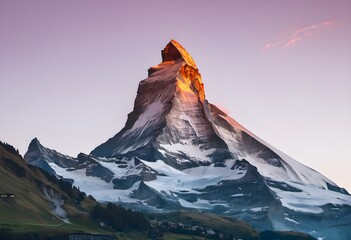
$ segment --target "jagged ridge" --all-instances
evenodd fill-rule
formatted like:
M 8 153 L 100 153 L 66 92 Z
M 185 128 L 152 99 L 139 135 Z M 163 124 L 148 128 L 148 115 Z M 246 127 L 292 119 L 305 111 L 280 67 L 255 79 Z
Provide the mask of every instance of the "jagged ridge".
M 128 119 L 124 128 L 112 138 L 92 151 L 91 155 L 99 157 L 136 156 L 151 161 L 155 161 L 161 159 L 170 165 L 181 169 L 204 164 L 208 164 L 213 161 L 219 161 L 231 158 L 228 148 L 224 142 L 215 132 L 211 124 L 207 118 L 204 110 L 205 98 L 204 86 L 201 80 L 201 76 L 193 59 L 180 44 L 173 40 L 166 47 L 162 52 L 163 63 L 149 69 L 149 77 L 140 82 L 135 102 L 133 111 L 128 115 Z M 191 147 L 198 151 L 205 151 L 208 153 L 200 157 L 193 157 L 189 148 L 189 152 L 170 151 L 173 145 L 180 143 Z M 197 118 L 197 122 L 193 126 L 191 119 Z

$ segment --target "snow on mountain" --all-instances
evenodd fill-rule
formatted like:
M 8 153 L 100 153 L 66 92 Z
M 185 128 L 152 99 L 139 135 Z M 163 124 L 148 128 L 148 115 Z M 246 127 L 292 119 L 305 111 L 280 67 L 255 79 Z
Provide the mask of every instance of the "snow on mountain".
M 29 164 L 39 167 L 50 173 L 55 173 L 55 171 L 50 167 L 49 163 L 53 163 L 53 162 L 57 165 L 63 167 L 63 166 L 70 167 L 76 164 L 76 160 L 70 157 L 57 152 L 57 151 L 46 148 L 42 146 L 37 138 L 34 138 L 29 145 L 28 150 L 26 153 L 24 157 Z
M 202 80 L 195 63 L 189 54 L 173 39 L 162 52 L 163 62 L 149 69 L 149 77 L 140 82 L 133 110 L 129 115 L 125 127 L 113 137 L 93 150 L 91 154 L 98 157 L 114 157 L 124 155 L 136 156 L 146 160 L 154 161 L 161 159 L 170 165 L 180 169 L 191 167 L 231 158 L 231 154 L 223 140 L 216 134 L 210 122 L 206 117 L 204 112 L 205 96 Z M 175 144 L 181 144 L 180 148 Z
M 61 154 L 54 150 L 43 147 L 37 138 L 36 138 L 31 141 L 28 150 L 24 156 L 24 159 L 30 164 L 38 167 L 50 173 L 59 175 L 59 169 L 63 169 L 68 171 L 72 171 L 82 169 L 85 175 L 90 176 L 98 177 L 107 182 L 111 181 L 113 174 L 108 168 L 104 168 L 100 163 L 93 158 L 89 156 L 82 153 L 75 158 L 65 155 Z
M 343 234 L 351 234 L 341 226 L 351 226 L 351 197 L 345 189 L 341 188 L 325 176 L 291 158 L 253 134 L 217 107 L 206 100 L 204 88 L 199 71 L 194 60 L 180 44 L 173 40 L 162 51 L 162 63 L 148 69 L 149 76 L 140 82 L 133 110 L 129 115 L 124 128 L 114 136 L 94 149 L 89 155 L 81 154 L 76 158 L 66 156 L 44 147 L 35 138 L 31 143 L 25 157 L 28 162 L 56 175 L 74 180 L 74 185 L 94 197 L 99 201 L 110 201 L 147 211 L 168 211 L 180 209 L 197 209 L 240 218 L 261 229 L 290 230 L 306 231 L 316 236 L 322 231 L 325 236 L 334 236 L 336 229 Z M 333 226 L 333 235 L 324 230 Z

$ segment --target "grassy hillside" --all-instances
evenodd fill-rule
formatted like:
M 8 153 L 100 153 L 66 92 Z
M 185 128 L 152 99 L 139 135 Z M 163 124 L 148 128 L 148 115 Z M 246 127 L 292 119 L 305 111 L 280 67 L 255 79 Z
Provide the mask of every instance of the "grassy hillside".
M 42 175 L 38 172 L 36 172 L 31 169 L 25 164 L 23 159 L 19 156 L 6 151 L 1 145 L 0 148 L 0 193 L 10 193 L 16 196 L 12 199 L 0 199 L 0 222 L 4 222 L 9 223 L 14 222 L 21 223 L 50 224 L 60 224 L 62 221 L 52 215 L 51 211 L 53 206 L 44 196 L 35 182 L 41 182 L 47 186 L 52 188 L 56 188 L 49 183 L 48 183 Z
M 14 194 L 14 198 L 0 198 L 0 228 L 9 228 L 17 232 L 35 231 L 36 229 L 41 230 L 45 227 L 48 231 L 53 230 L 60 232 L 67 232 L 78 231 L 98 233 L 106 232 L 90 221 L 89 211 L 97 204 L 92 199 L 86 198 L 77 204 L 75 200 L 70 197 L 51 181 L 39 170 L 28 166 L 21 156 L 14 151 L 11 151 L 2 144 L 0 144 L 0 194 L 10 193 Z M 67 213 L 70 223 L 66 223 L 59 217 L 52 212 L 56 205 L 46 197 L 44 192 L 49 192 L 64 201 L 64 205 L 62 207 Z
M 0 238 L 9 233 L 11 237 L 18 237 L 25 233 L 31 233 L 40 234 L 41 237 L 46 237 L 58 234 L 80 233 L 99 234 L 110 234 L 117 235 L 114 225 L 119 227 L 121 231 L 125 230 L 114 220 L 122 217 L 123 221 L 133 222 L 136 215 L 140 223 L 144 218 L 142 214 L 129 211 L 117 206 L 111 205 L 107 213 L 106 207 L 99 204 L 92 198 L 87 196 L 74 187 L 69 182 L 62 180 L 43 172 L 35 167 L 29 166 L 13 147 L 7 144 L 0 143 L 0 193 L 2 196 L 0 199 Z M 146 232 L 143 233 L 132 232 L 125 233 L 126 239 L 137 235 L 146 237 Z M 96 218 L 92 218 L 93 214 L 98 209 L 106 214 L 106 216 L 102 214 Z M 101 227 L 99 224 L 101 221 L 112 227 Z M 128 231 L 133 231 L 134 226 L 128 226 Z M 148 222 L 144 220 L 144 224 L 148 227 Z M 57 213 L 64 212 L 66 216 Z M 55 208 L 61 211 L 54 211 Z

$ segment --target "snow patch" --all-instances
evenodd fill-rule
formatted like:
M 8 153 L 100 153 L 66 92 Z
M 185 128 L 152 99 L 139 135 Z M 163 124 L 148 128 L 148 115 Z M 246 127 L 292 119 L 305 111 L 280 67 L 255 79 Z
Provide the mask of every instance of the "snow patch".
M 239 193 L 238 194 L 234 194 L 230 196 L 232 197 L 240 197 L 245 196 L 245 194 Z
M 284 218 L 289 221 L 294 223 L 298 224 L 300 223 L 290 218 L 286 217 Z
M 180 143 L 177 143 L 173 144 L 161 144 L 161 147 L 169 153 L 184 154 L 198 161 L 211 161 L 211 159 L 207 156 L 211 154 L 216 150 L 214 149 L 209 149 L 207 150 L 201 149 L 199 145 L 194 145 L 191 143 L 186 143 L 184 144 Z
M 85 174 L 85 169 L 83 169 L 72 171 L 66 171 L 66 169 L 58 167 L 57 164 L 49 163 L 51 167 L 55 170 L 58 175 L 68 179 L 73 179 L 74 181 L 73 185 L 80 188 L 80 190 L 88 194 L 93 196 L 97 201 L 102 202 L 116 202 L 120 201 L 126 203 L 134 203 L 138 201 L 137 199 L 133 199 L 129 197 L 130 192 L 138 188 L 139 182 L 135 183 L 132 187 L 126 190 L 118 190 L 114 189 L 114 186 L 112 182 L 108 183 L 101 179 L 97 177 L 87 176 Z
M 60 198 L 60 196 L 56 194 L 51 190 L 47 191 L 49 190 L 45 187 L 44 187 L 43 191 L 46 198 L 54 204 L 54 208 L 51 212 L 61 220 L 66 223 L 70 223 L 69 219 L 67 217 L 67 213 L 62 207 L 64 204 L 64 200 Z
M 254 207 L 256 208 L 251 208 L 250 211 L 255 212 L 259 212 L 264 211 L 268 208 L 264 207 Z
M 163 112 L 164 103 L 157 101 L 156 102 L 152 102 L 139 117 L 130 130 L 127 131 L 130 132 L 131 132 L 137 129 L 142 128 L 144 129 L 140 132 L 140 136 L 142 134 L 143 130 L 145 130 L 150 122 L 157 120 L 158 120 L 158 118 Z
M 292 186 L 302 190 L 301 192 L 293 192 L 285 191 L 272 187 L 270 187 L 278 196 L 283 206 L 296 211 L 312 213 L 318 214 L 323 212 L 322 206 L 331 203 L 335 205 L 350 205 L 351 196 L 343 194 L 318 187 L 312 184 L 304 184 L 288 181 L 287 183 Z

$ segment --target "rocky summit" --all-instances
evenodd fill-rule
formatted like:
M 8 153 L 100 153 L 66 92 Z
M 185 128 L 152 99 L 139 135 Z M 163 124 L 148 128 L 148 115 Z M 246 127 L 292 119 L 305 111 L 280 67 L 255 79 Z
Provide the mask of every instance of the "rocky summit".
M 348 192 L 323 175 L 291 158 L 253 134 L 217 107 L 207 101 L 201 76 L 195 62 L 188 52 L 176 40 L 171 40 L 162 51 L 162 62 L 148 69 L 148 77 L 140 82 L 132 113 L 128 113 L 128 119 L 123 129 L 111 138 L 97 147 L 89 154 L 79 154 L 76 159 L 43 147 L 36 138 L 31 143 L 25 157 L 28 163 L 38 166 L 56 176 L 73 180 L 73 184 L 100 201 L 116 202 L 134 209 L 155 212 L 194 209 L 242 219 L 261 230 L 288 230 L 301 231 L 326 239 L 346 239 L 351 236 L 351 197 Z

